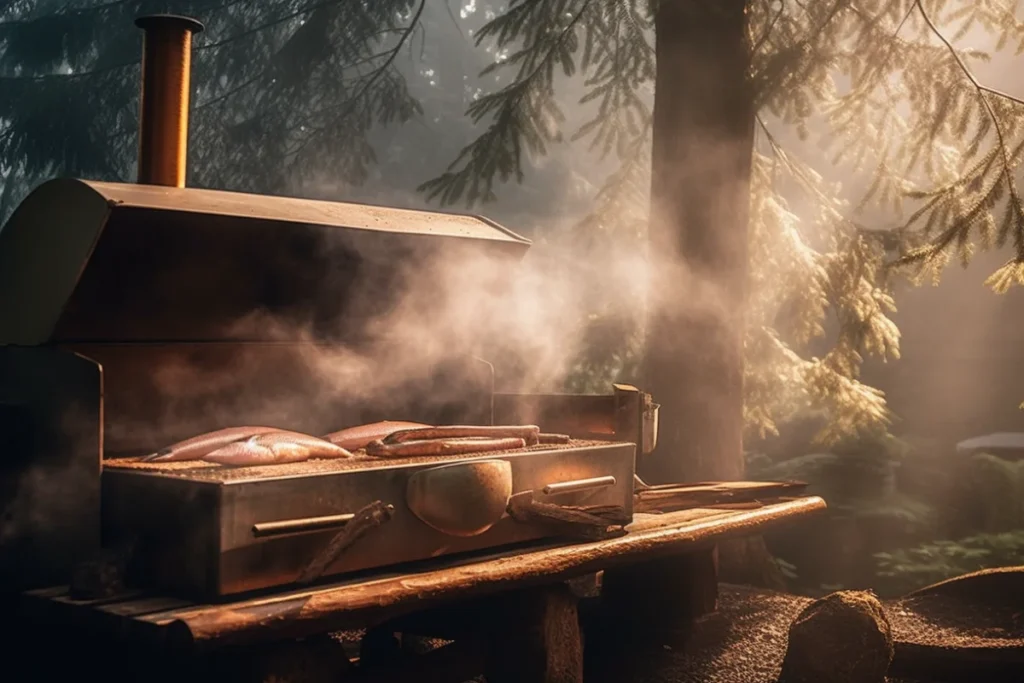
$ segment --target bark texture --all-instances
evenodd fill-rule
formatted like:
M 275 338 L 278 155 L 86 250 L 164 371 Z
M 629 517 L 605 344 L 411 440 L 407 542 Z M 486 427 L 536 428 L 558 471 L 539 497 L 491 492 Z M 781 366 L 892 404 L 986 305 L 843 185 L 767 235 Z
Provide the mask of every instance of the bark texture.
M 742 476 L 743 378 L 743 313 L 747 275 L 749 199 L 755 113 L 753 95 L 748 76 L 750 61 L 745 0 L 660 0 L 656 10 L 656 93 L 653 117 L 651 209 L 649 239 L 653 267 L 649 303 L 648 339 L 644 366 L 647 388 L 662 406 L 658 447 L 647 463 L 649 480 L 664 482 L 738 479 Z
M 651 207 L 649 242 L 652 266 L 644 372 L 647 389 L 662 406 L 657 450 L 641 465 L 644 478 L 651 483 L 666 483 L 741 479 L 743 475 L 743 342 L 748 263 L 750 184 L 756 108 L 749 73 L 751 58 L 746 0 L 657 0 L 655 17 L 657 66 L 653 120 Z M 728 578 L 765 577 L 753 583 L 780 589 L 781 577 L 759 537 L 719 545 L 721 574 Z

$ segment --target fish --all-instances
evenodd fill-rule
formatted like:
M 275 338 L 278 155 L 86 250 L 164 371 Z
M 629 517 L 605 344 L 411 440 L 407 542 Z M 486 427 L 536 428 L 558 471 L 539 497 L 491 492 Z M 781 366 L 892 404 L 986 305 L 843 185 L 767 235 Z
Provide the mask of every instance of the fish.
M 294 463 L 310 459 L 310 452 L 308 448 L 292 442 L 284 442 L 269 444 L 263 444 L 250 440 L 246 440 L 229 444 L 205 456 L 202 460 L 226 466 L 233 466 L 238 467 Z
M 243 440 L 231 443 L 204 456 L 204 461 L 230 466 L 245 466 L 296 463 L 315 458 L 341 458 L 352 457 L 349 451 L 326 440 L 304 434 L 282 430 L 272 432 L 255 435 Z
M 142 461 L 151 462 L 167 462 L 197 460 L 201 459 L 206 455 L 222 447 L 234 442 L 240 441 L 255 435 L 280 431 L 281 428 L 252 426 L 243 426 L 222 429 L 196 436 L 176 443 L 144 457 Z
M 363 449 L 371 442 L 385 438 L 395 432 L 408 429 L 430 428 L 430 425 L 413 422 L 401 421 L 382 421 L 363 425 L 351 427 L 327 434 L 324 438 L 334 444 L 346 449 L 353 450 Z

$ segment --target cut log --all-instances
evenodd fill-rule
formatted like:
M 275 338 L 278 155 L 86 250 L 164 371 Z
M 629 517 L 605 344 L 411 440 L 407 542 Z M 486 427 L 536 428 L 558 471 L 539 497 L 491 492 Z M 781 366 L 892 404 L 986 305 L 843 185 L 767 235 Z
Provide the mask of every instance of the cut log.
M 557 584 L 504 595 L 495 617 L 496 629 L 490 634 L 485 669 L 487 683 L 583 683 L 582 643 L 577 610 L 577 600 L 565 584 Z

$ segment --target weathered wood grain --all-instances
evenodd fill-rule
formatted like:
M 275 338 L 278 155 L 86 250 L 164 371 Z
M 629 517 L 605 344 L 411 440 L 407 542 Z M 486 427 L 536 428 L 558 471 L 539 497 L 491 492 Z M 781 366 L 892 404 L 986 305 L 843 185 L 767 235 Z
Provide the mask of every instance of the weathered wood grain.
M 637 514 L 624 536 L 599 541 L 571 544 L 552 544 L 513 549 L 467 560 L 439 560 L 399 572 L 352 578 L 330 584 L 220 604 L 181 604 L 159 611 L 136 612 L 128 603 L 155 600 L 156 596 L 137 596 L 118 602 L 78 603 L 51 589 L 25 594 L 24 606 L 38 618 L 77 623 L 86 628 L 109 628 L 124 636 L 163 639 L 203 649 L 232 644 L 304 636 L 327 630 L 365 627 L 450 602 L 558 582 L 592 572 L 707 549 L 724 539 L 763 533 L 766 529 L 794 521 L 824 509 L 826 503 L 819 497 L 805 497 L 743 510 L 694 509 L 657 515 Z

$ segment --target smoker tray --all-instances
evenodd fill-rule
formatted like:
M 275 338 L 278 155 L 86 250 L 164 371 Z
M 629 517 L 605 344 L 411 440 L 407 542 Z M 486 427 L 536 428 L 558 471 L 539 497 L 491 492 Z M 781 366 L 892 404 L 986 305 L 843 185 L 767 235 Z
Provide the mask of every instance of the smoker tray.
M 469 537 L 451 536 L 431 528 L 414 515 L 406 503 L 406 485 L 411 474 L 437 466 L 482 459 L 508 461 L 512 467 L 513 493 L 533 490 L 537 500 L 566 505 L 617 505 L 632 513 L 635 446 L 631 443 L 574 441 L 566 445 L 541 445 L 524 450 L 453 457 L 426 457 L 384 460 L 357 454 L 354 458 L 257 467 L 227 468 L 203 462 L 146 463 L 133 459 L 106 461 L 102 477 L 103 530 L 106 544 L 135 538 L 137 544 L 128 581 L 138 586 L 168 591 L 200 599 L 209 599 L 294 583 L 300 572 L 343 527 L 343 521 L 304 531 L 257 537 L 255 524 L 350 514 L 377 500 L 394 505 L 394 518 L 363 536 L 323 572 L 325 577 L 446 555 L 493 548 L 550 536 L 550 529 L 514 521 L 506 515 L 485 533 Z M 544 494 L 543 488 L 552 484 L 611 476 L 615 483 L 579 491 Z

